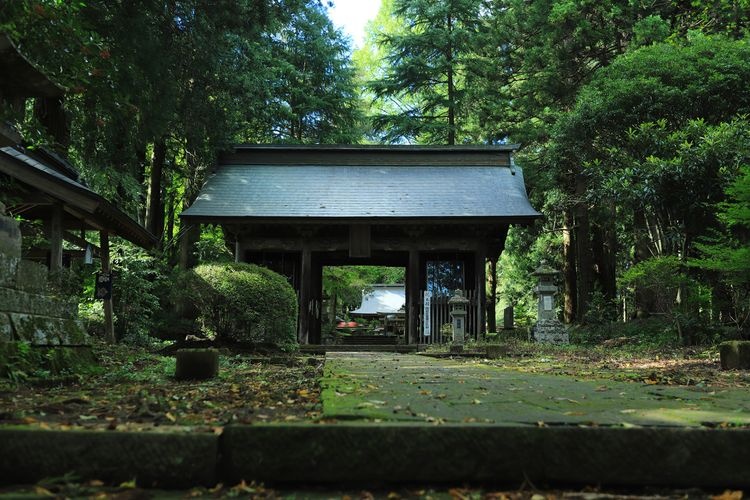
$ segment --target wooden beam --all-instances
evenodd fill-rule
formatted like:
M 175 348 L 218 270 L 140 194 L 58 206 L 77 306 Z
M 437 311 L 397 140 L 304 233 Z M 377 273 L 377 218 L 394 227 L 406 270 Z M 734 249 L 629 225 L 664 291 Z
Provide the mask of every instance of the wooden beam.
M 110 298 L 104 300 L 103 306 L 104 312 L 104 329 L 105 341 L 112 344 L 116 343 L 113 322 L 113 306 L 112 299 Z M 109 234 L 105 231 L 101 231 L 100 234 L 101 258 L 101 273 L 111 273 L 110 253 L 109 242 Z
M 301 259 L 301 274 L 300 279 L 299 302 L 298 340 L 300 344 L 307 344 L 309 341 L 310 305 L 312 297 L 312 280 L 311 257 L 311 251 L 308 245 L 302 248 Z
M 63 232 L 63 238 L 67 241 L 76 245 L 80 248 L 84 250 L 86 249 L 87 245 L 91 245 L 93 251 L 97 254 L 100 252 L 100 248 L 90 243 L 83 238 L 68 231 Z
M 349 256 L 357 258 L 366 258 L 371 256 L 371 228 L 369 224 L 353 224 L 349 226 Z
M 62 269 L 63 257 L 63 249 L 62 208 L 59 204 L 55 204 L 51 212 L 51 217 L 47 224 L 47 235 L 50 245 L 50 271 L 58 271 Z
M 485 311 L 487 298 L 486 295 L 486 249 L 484 245 L 480 245 L 476 250 L 475 255 L 475 271 L 476 281 L 475 285 L 477 301 L 477 321 L 478 325 L 477 332 L 478 338 L 483 338 L 486 332 Z
M 420 264 L 419 251 L 413 248 L 409 250 L 409 262 L 406 274 L 407 284 L 406 291 L 407 295 L 408 333 L 408 339 L 410 344 L 416 344 L 419 340 L 419 330 L 420 296 Z

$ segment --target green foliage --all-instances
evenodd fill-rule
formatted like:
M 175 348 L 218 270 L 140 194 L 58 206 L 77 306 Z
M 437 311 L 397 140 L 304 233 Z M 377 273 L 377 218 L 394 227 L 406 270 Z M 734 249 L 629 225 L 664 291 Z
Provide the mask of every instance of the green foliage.
M 21 341 L 15 342 L 0 342 L 0 378 L 6 378 L 16 383 L 25 381 L 30 378 L 48 377 L 52 375 L 77 375 L 96 372 L 96 361 L 90 350 L 83 348 L 55 347 L 51 348 L 31 346 L 29 343 Z
M 723 227 L 712 235 L 706 237 L 696 245 L 701 257 L 690 260 L 692 265 L 709 272 L 719 273 L 720 278 L 718 286 L 722 287 L 723 295 L 729 297 L 729 319 L 741 332 L 750 322 L 750 167 L 744 166 L 735 181 L 726 188 L 726 200 L 719 204 L 718 217 Z
M 191 304 L 198 313 L 198 318 L 207 333 L 223 340 L 261 344 L 271 344 L 285 348 L 296 344 L 297 301 L 295 292 L 284 277 L 263 267 L 241 263 L 203 264 L 181 275 L 175 288 L 178 300 Z
M 115 271 L 113 283 L 113 303 L 116 337 L 124 341 L 139 344 L 147 343 L 150 335 L 154 316 L 162 308 L 160 297 L 166 296 L 171 286 L 165 266 L 157 257 L 127 242 L 116 242 L 111 245 L 113 267 Z
M 705 340 L 712 335 L 708 324 L 708 312 L 710 308 L 710 289 L 687 274 L 685 265 L 676 257 L 669 256 L 665 257 L 657 257 L 640 262 L 624 272 L 620 278 L 620 284 L 629 293 L 647 294 L 651 299 L 655 313 L 661 314 L 673 321 L 678 340 L 688 344 L 695 344 Z
M 202 225 L 201 232 L 199 241 L 195 243 L 195 250 L 198 262 L 232 262 L 234 258 L 227 245 L 222 228 L 218 225 Z

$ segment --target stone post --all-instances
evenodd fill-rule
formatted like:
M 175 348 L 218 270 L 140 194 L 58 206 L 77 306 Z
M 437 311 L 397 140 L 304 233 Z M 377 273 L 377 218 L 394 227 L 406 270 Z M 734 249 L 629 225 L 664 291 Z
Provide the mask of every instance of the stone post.
M 465 338 L 466 328 L 467 305 L 469 304 L 469 300 L 465 298 L 461 290 L 456 290 L 454 296 L 449 299 L 450 312 L 452 320 L 453 340 L 453 344 L 463 346 Z
M 538 283 L 534 290 L 535 295 L 538 297 L 538 320 L 532 331 L 532 336 L 536 341 L 557 344 L 565 344 L 569 343 L 569 337 L 565 328 L 557 318 L 555 299 L 558 289 L 554 282 L 554 278 L 558 276 L 560 272 L 552 268 L 543 260 L 540 265 L 532 274 L 538 277 Z

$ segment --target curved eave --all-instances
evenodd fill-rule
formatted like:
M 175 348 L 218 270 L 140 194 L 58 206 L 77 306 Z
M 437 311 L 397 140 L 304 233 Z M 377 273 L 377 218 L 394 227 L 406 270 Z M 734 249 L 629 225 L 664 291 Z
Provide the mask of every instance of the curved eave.
M 15 148 L 5 147 L 0 149 L 0 172 L 5 174 L 34 189 L 40 191 L 51 198 L 55 199 L 80 214 L 79 218 L 93 229 L 104 229 L 133 243 L 146 249 L 152 249 L 159 239 L 99 194 L 72 179 L 65 176 Z

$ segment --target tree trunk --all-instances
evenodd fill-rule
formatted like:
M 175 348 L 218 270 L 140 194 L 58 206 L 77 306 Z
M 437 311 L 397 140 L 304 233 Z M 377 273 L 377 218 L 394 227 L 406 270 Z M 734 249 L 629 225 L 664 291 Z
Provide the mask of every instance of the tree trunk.
M 577 281 L 574 230 L 574 217 L 571 209 L 566 209 L 564 213 L 563 240 L 563 257 L 564 301 L 563 310 L 564 322 L 567 324 L 574 323 L 576 316 Z
M 614 231 L 611 227 L 611 223 L 614 219 L 614 215 L 606 211 L 604 214 L 609 216 L 605 222 L 595 224 L 592 228 L 592 248 L 596 273 L 597 283 L 603 295 L 608 300 L 613 300 L 616 296 L 616 284 L 615 243 Z
M 489 259 L 489 276 L 488 276 L 490 287 L 490 292 L 487 301 L 487 326 L 488 332 L 494 333 L 497 332 L 496 305 L 497 307 L 497 266 L 498 258 L 493 255 Z
M 448 130 L 447 141 L 448 145 L 454 145 L 455 143 L 456 130 L 455 121 L 455 89 L 454 82 L 453 59 L 453 49 L 450 37 L 452 33 L 452 18 L 450 13 L 447 18 L 447 29 L 449 38 L 446 52 L 447 72 L 447 78 L 448 118 Z
M 575 181 L 576 204 L 575 209 L 575 230 L 577 285 L 577 304 L 576 319 L 582 323 L 588 311 L 593 281 L 593 263 L 591 250 L 589 209 L 585 199 L 587 188 L 586 178 L 581 174 L 577 174 Z
M 163 235 L 164 217 L 164 213 L 163 204 L 161 199 L 163 171 L 166 157 L 166 147 L 165 140 L 162 138 L 154 144 L 154 152 L 149 180 L 148 197 L 146 212 L 146 228 L 161 241 Z
M 637 207 L 634 212 L 633 218 L 634 222 L 634 263 L 642 262 L 653 257 L 649 244 L 649 225 L 648 225 L 645 212 L 642 207 Z M 656 299 L 654 293 L 648 290 L 636 288 L 635 293 L 635 315 L 640 318 L 645 317 L 655 310 L 655 303 Z

